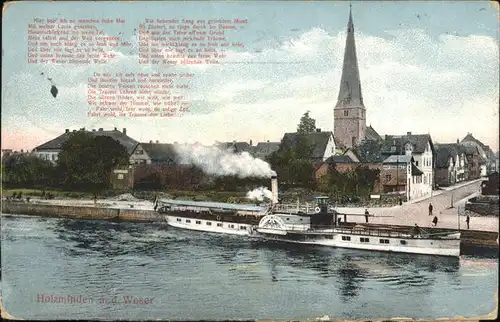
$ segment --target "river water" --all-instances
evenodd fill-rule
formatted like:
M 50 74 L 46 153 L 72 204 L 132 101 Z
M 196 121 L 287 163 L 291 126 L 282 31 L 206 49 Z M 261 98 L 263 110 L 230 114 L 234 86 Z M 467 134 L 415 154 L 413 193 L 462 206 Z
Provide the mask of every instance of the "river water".
M 442 257 L 396 254 L 284 244 L 271 244 L 239 237 L 180 230 L 159 224 L 118 223 L 98 221 L 87 221 L 4 215 L 2 219 L 2 297 L 5 310 L 15 317 L 27 319 L 149 319 L 155 318 L 192 320 L 249 319 L 298 319 L 319 317 L 327 315 L 331 318 L 361 318 L 368 319 L 397 317 L 432 318 L 464 316 L 471 317 L 488 314 L 494 310 L 498 279 L 498 258 L 463 257 L 459 259 Z

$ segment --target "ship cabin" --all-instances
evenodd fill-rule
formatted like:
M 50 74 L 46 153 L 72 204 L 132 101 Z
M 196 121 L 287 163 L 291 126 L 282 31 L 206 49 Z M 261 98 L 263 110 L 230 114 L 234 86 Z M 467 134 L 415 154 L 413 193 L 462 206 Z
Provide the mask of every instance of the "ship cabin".
M 160 199 L 158 212 L 166 215 L 184 218 L 210 220 L 215 220 L 238 223 L 255 224 L 266 214 L 269 209 L 266 207 L 259 206 L 252 204 L 236 204 L 215 202 L 182 200 Z
M 312 203 L 307 203 L 304 205 L 296 204 L 298 205 L 289 205 L 281 204 L 275 205 L 274 212 L 275 215 L 279 216 L 287 230 L 306 230 L 311 229 L 332 228 L 336 223 L 337 213 L 331 209 L 328 197 L 321 196 L 317 196 Z

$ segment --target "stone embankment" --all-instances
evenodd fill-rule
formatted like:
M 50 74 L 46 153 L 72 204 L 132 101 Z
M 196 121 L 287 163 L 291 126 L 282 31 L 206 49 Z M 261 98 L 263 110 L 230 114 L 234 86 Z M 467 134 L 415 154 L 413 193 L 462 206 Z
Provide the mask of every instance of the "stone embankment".
M 3 214 L 17 214 L 47 217 L 93 220 L 120 220 L 125 221 L 148 222 L 160 221 L 161 217 L 157 212 L 149 210 L 137 209 L 124 209 L 108 208 L 92 206 L 81 206 L 59 205 L 34 203 L 20 202 L 15 202 L 3 201 L 1 209 Z

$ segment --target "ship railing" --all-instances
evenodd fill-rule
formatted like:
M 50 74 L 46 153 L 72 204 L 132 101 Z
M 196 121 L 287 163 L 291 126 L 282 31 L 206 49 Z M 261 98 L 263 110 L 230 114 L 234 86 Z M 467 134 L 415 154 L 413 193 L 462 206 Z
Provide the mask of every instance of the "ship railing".
M 324 226 L 316 225 L 312 227 L 304 227 L 304 225 L 287 225 L 287 231 L 299 231 L 308 234 L 315 234 L 330 233 L 333 231 L 336 233 L 354 235 L 358 235 L 378 237 L 399 238 L 407 238 L 420 239 L 429 238 L 444 239 L 442 237 L 455 234 L 451 232 L 435 233 L 429 233 L 424 231 L 416 232 L 411 229 L 408 231 L 395 230 L 377 229 L 362 227 L 356 227 L 350 228 L 327 225 Z
M 307 203 L 303 204 L 275 204 L 274 207 L 274 211 L 278 211 L 288 213 L 297 213 L 301 212 L 306 214 L 310 214 L 315 213 L 315 209 L 319 206 L 315 203 Z

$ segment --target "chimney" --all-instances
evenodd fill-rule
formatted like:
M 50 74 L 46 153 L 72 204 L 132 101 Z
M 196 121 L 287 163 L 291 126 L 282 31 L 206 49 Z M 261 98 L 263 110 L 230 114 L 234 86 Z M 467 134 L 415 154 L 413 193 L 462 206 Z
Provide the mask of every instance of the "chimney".
M 156 143 L 159 144 L 159 140 L 156 140 Z
M 114 131 L 117 131 L 117 127 L 114 127 Z
M 321 132 L 321 130 L 322 129 L 318 128 L 317 127 L 316 132 Z
M 103 128 L 99 128 L 99 131 L 103 131 Z
M 412 132 L 407 132 L 407 136 L 411 136 L 412 134 Z
M 123 128 L 123 132 L 122 130 L 123 134 L 127 135 L 126 134 L 126 128 Z
M 65 133 L 69 133 L 69 129 L 65 129 Z
M 150 144 L 154 142 L 152 141 L 151 139 L 149 142 Z
M 269 142 L 269 140 L 266 141 Z
M 278 185 L 277 176 L 275 175 L 271 177 L 271 186 L 272 196 L 271 200 L 272 204 L 274 204 L 278 203 Z
M 97 130 L 93 129 L 92 128 L 92 132 L 95 132 Z
M 460 142 L 458 138 L 457 139 L 457 144 L 461 143 Z
M 250 138 L 249 145 L 252 146 L 252 140 Z

